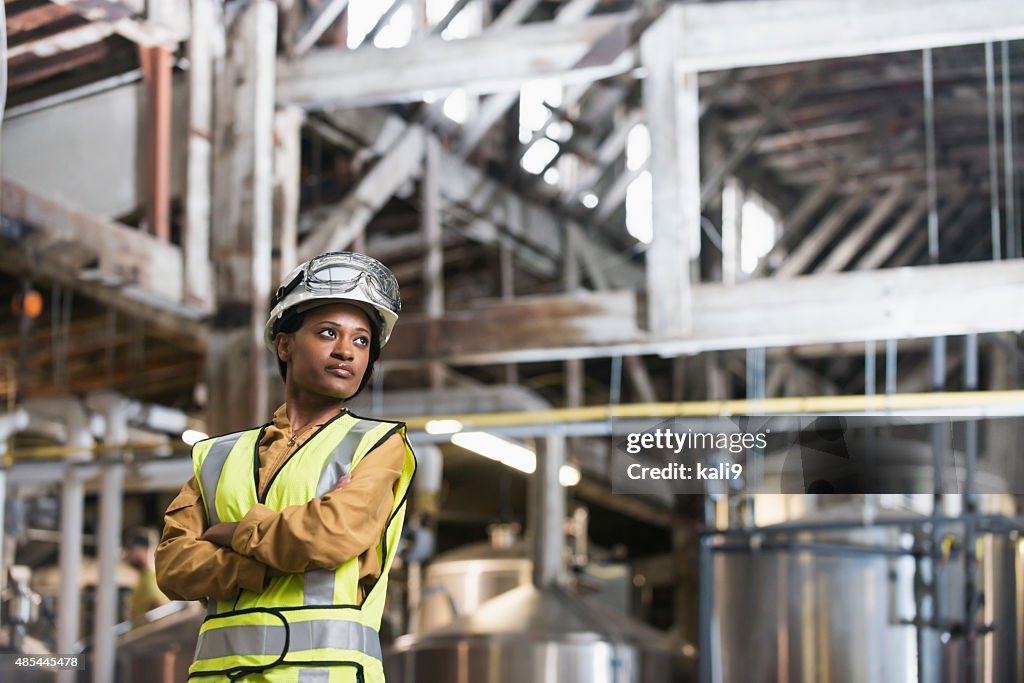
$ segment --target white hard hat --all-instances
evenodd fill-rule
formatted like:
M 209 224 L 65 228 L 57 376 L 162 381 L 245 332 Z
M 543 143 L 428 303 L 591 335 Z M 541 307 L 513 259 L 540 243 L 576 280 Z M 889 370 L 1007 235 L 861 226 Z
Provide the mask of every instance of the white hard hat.
M 320 255 L 295 268 L 287 277 L 275 293 L 270 314 L 265 327 L 264 340 L 269 350 L 275 352 L 274 327 L 287 310 L 295 309 L 299 313 L 324 304 L 340 302 L 356 305 L 371 317 L 380 329 L 382 347 L 386 344 L 397 321 L 401 305 L 397 279 L 391 271 L 377 260 L 361 254 L 349 252 L 332 252 Z

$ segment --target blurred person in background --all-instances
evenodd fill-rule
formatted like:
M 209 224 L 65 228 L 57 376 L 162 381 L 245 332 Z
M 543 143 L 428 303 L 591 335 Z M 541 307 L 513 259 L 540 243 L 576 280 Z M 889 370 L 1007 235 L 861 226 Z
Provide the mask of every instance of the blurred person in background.
M 146 622 L 145 616 L 147 612 L 169 602 L 169 598 L 158 587 L 155 569 L 155 551 L 157 543 L 157 535 L 154 530 L 143 527 L 136 527 L 128 531 L 125 538 L 123 555 L 126 562 L 140 574 L 130 597 L 130 619 L 134 625 L 140 625 Z

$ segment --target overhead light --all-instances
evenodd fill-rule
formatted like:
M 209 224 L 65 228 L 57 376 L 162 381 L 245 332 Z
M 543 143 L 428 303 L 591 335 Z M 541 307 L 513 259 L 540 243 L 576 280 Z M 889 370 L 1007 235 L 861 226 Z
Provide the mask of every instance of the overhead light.
M 589 209 L 592 209 L 597 207 L 599 203 L 599 197 L 595 194 L 591 192 L 588 192 L 583 194 L 580 200 L 583 205 L 584 206 Z
M 567 464 L 561 467 L 559 471 L 559 482 L 564 487 L 571 487 L 577 485 L 581 479 L 581 472 L 575 465 Z
M 183 442 L 188 445 L 191 446 L 200 441 L 209 438 L 208 434 L 192 429 L 186 429 L 181 436 Z
M 530 450 L 526 448 L 485 432 L 461 432 L 452 435 L 451 440 L 454 444 L 528 474 L 533 473 L 536 468 L 536 455 Z
M 492 434 L 484 432 L 462 432 L 451 435 L 451 442 L 485 457 L 528 474 L 534 473 L 536 469 L 536 456 L 534 452 L 523 446 L 505 440 Z M 569 487 L 577 485 L 581 478 L 580 470 L 574 465 L 566 464 L 559 469 L 559 483 L 564 487 Z
M 438 420 L 431 420 L 426 423 L 425 430 L 428 434 L 453 434 L 461 431 L 463 427 L 462 423 L 457 420 L 451 419 L 440 419 Z

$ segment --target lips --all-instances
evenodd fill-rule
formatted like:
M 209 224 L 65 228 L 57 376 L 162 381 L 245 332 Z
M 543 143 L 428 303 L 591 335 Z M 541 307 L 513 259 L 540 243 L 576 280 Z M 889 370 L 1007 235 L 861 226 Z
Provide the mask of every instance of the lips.
M 347 379 L 354 377 L 354 372 L 348 364 L 331 365 L 327 367 L 327 371 L 336 376 Z

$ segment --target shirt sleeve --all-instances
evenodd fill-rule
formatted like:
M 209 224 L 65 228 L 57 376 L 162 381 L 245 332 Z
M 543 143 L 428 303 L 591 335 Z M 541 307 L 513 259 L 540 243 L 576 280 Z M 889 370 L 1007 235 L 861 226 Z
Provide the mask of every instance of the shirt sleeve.
M 303 505 L 288 506 L 279 512 L 260 504 L 253 507 L 240 522 L 231 540 L 234 551 L 285 573 L 299 573 L 311 568 L 333 569 L 377 546 L 387 523 L 394 501 L 394 487 L 401 474 L 405 456 L 405 442 L 402 433 L 395 433 L 371 450 L 351 471 L 352 479 L 344 488 L 314 499 Z
M 157 583 L 162 592 L 172 599 L 181 600 L 215 599 L 220 600 L 233 599 L 241 588 L 259 593 L 263 591 L 267 567 L 258 561 L 199 538 L 206 529 L 206 516 L 198 484 L 193 476 L 185 485 L 169 506 L 164 517 L 164 530 L 155 554 Z

